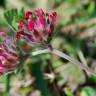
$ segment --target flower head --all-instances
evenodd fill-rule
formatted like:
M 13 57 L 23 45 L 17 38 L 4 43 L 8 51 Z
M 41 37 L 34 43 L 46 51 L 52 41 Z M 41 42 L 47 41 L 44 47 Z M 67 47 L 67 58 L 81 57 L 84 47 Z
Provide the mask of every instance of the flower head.
M 26 13 L 26 17 L 21 19 L 19 25 L 17 35 L 16 34 L 17 39 L 24 38 L 29 44 L 34 45 L 41 44 L 44 43 L 42 44 L 50 43 L 48 42 L 51 40 L 53 34 L 54 28 L 54 23 L 56 20 L 57 15 L 56 12 L 51 13 L 47 13 L 45 12 L 41 9 L 36 9 L 35 11 L 31 12 L 32 11 L 27 11 Z M 49 40 L 49 37 L 51 39 Z
M 6 37 L 4 41 L 4 43 L 3 41 L 0 45 L 0 76 L 3 75 L 7 74 L 7 73 L 15 71 L 18 65 L 19 56 L 18 55 L 16 48 L 16 44 L 15 44 L 13 39 L 11 39 L 8 37 Z M 2 35 L 3 34 L 4 36 L 4 33 L 1 34 L 1 31 L 0 34 L 0 38 Z

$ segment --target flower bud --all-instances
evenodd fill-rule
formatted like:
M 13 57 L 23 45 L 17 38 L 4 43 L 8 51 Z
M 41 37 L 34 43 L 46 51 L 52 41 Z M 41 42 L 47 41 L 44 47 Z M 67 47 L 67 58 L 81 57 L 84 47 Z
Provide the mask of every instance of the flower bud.
M 25 39 L 28 43 L 29 44 L 34 45 L 43 44 L 47 44 L 51 42 L 49 41 L 53 38 L 52 37 L 54 30 L 54 23 L 56 20 L 57 15 L 56 12 L 51 13 L 47 13 L 42 10 L 43 9 L 36 9 L 36 10 L 32 12 L 30 11 L 26 12 L 26 17 L 21 19 L 18 27 L 18 31 L 16 35 L 17 39 L 21 39 L 21 38 Z
M 18 66 L 19 60 L 19 58 L 18 53 L 16 49 L 16 45 L 13 39 L 11 39 L 8 37 L 6 37 L 4 41 L 0 44 L 0 77 L 2 75 L 9 74 L 7 73 L 15 71 Z M 1 38 L 1 34 L 0 36 Z

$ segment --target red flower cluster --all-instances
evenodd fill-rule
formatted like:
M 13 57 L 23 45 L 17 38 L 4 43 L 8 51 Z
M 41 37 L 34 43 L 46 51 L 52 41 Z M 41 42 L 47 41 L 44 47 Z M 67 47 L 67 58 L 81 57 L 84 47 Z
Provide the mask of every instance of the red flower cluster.
M 3 38 L 5 39 L 3 43 L 0 44 L 0 76 L 3 75 L 7 74 L 7 73 L 15 71 L 18 65 L 18 60 L 19 62 L 18 58 L 19 58 L 18 54 L 16 50 L 16 46 L 15 45 L 14 40 L 11 39 L 7 37 L 5 38 L 7 39 Z M 0 32 L 0 37 L 3 36 L 5 36 L 5 33 L 4 32 Z
M 16 37 L 18 38 L 16 39 L 24 38 L 27 42 L 28 40 L 28 43 L 32 45 L 32 44 L 35 45 L 39 43 L 40 44 L 45 43 L 45 44 L 49 42 L 49 37 L 51 41 L 51 39 L 54 29 L 54 23 L 56 20 L 57 15 L 56 12 L 54 12 L 50 14 L 51 13 L 45 13 L 42 9 L 38 9 L 32 12 L 29 12 L 31 11 L 26 12 L 26 17 L 21 19 L 19 26 L 18 30 L 19 29 L 19 31 L 17 33 Z
M 56 20 L 57 15 L 56 12 L 50 13 L 45 13 L 42 9 L 38 9 L 32 12 L 28 11 L 27 13 L 26 11 L 26 15 L 24 19 L 23 17 L 20 21 L 18 28 L 18 32 L 16 33 L 16 37 L 17 39 L 24 38 L 28 43 L 29 44 L 33 45 L 42 44 L 49 44 L 50 41 L 52 37 L 54 29 L 54 23 Z M 0 38 L 4 37 L 3 38 L 3 42 L 1 43 L 0 44 L 0 76 L 3 75 L 7 74 L 7 73 L 15 71 L 17 69 L 19 61 L 19 57 L 18 53 L 16 49 L 16 45 L 14 40 L 13 39 L 8 37 L 4 32 L 0 32 Z

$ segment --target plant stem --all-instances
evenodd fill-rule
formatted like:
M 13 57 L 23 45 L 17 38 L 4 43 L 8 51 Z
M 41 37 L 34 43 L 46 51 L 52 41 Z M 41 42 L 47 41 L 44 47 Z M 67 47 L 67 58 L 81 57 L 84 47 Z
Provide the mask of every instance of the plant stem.
M 32 53 L 33 57 L 34 56 L 47 53 L 52 52 L 48 49 L 43 49 L 45 50 L 40 50 L 33 52 Z
M 82 69 L 88 72 L 92 75 L 96 75 L 96 74 L 93 70 L 81 63 L 75 59 L 62 52 L 58 50 L 53 48 L 52 50 L 49 49 L 39 50 L 32 53 L 33 56 L 46 53 L 52 53 L 63 58 L 67 60 L 71 63 L 78 66 Z
M 5 81 L 5 89 L 4 96 L 10 96 L 9 92 L 10 90 L 10 74 L 8 74 L 7 76 L 6 74 Z

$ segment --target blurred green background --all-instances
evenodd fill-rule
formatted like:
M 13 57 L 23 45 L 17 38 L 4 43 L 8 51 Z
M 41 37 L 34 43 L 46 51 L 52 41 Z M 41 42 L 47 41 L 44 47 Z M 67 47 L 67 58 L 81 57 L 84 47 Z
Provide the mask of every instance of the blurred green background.
M 0 0 L 0 31 L 3 31 L 8 32 L 12 31 L 7 24 L 7 23 L 4 17 L 4 12 L 9 9 L 16 8 L 19 10 L 23 7 L 27 10 L 33 10 L 36 8 L 41 8 L 47 11 L 56 11 L 58 15 L 56 23 L 56 26 L 53 39 L 51 42 L 53 46 L 54 47 L 58 49 L 75 58 L 86 65 L 86 64 L 95 71 L 96 71 L 96 0 Z M 9 77 L 5 76 L 0 77 L 0 96 L 96 96 L 96 76 L 92 76 L 88 73 L 85 72 L 78 67 L 61 58 L 51 54 L 43 54 L 45 55 L 34 56 L 36 57 L 31 56 L 27 58 L 26 57 L 22 57 L 20 64 L 23 65 L 18 73 L 13 73 L 8 76 Z M 23 50 L 27 52 L 29 52 L 33 51 L 33 47 L 32 50 L 29 46 L 23 45 Z

